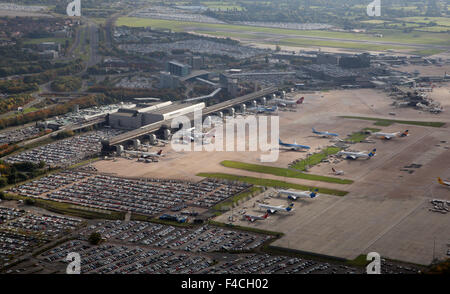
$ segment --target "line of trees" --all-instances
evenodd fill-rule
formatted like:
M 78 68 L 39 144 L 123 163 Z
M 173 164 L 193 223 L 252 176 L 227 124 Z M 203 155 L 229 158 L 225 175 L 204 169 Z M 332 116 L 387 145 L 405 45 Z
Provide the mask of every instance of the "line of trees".
M 17 108 L 25 105 L 33 100 L 32 96 L 28 94 L 17 94 L 19 95 L 14 95 L 4 99 L 0 100 L 0 114 L 2 114 L 11 111 L 16 110 Z
M 0 174 L 1 172 L 0 181 L 0 188 L 4 187 L 8 185 L 14 184 L 34 178 L 43 174 L 47 171 L 45 169 L 46 165 L 44 161 L 37 164 L 29 162 L 25 162 L 10 164 L 0 161 Z
M 77 98 L 63 104 L 59 104 L 54 106 L 42 109 L 24 114 L 20 114 L 16 116 L 0 119 L 0 129 L 3 129 L 7 127 L 21 125 L 40 120 L 44 120 L 50 117 L 61 115 L 65 114 L 74 110 L 75 106 L 79 104 L 80 108 L 84 108 L 113 103 L 117 101 L 113 98 L 107 97 L 101 94 L 99 95 L 90 95 L 83 97 Z

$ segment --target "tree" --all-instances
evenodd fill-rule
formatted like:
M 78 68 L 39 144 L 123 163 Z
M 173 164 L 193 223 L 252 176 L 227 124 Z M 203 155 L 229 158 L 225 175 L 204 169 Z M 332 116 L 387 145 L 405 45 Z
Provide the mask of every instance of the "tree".
M 97 245 L 101 242 L 102 238 L 100 233 L 96 232 L 92 232 L 94 233 L 91 233 L 88 239 L 89 243 L 93 245 Z
M 4 200 L 5 199 L 5 195 L 3 191 L 0 191 L 0 200 Z
M 35 200 L 27 198 L 25 201 L 25 204 L 29 206 L 31 206 L 35 204 Z

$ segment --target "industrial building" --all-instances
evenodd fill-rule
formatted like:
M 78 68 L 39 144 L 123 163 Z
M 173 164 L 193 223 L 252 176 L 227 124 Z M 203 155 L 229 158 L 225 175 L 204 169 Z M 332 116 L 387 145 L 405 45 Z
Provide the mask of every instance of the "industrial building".
M 173 75 L 177 76 L 182 77 L 189 75 L 191 71 L 191 67 L 188 65 L 180 63 L 176 61 L 171 61 L 167 63 L 166 67 L 166 71 Z
M 117 112 L 109 115 L 109 124 L 112 128 L 119 129 L 133 130 L 154 123 L 175 118 L 179 116 L 188 114 L 201 109 L 205 108 L 205 103 L 189 104 L 183 104 L 173 103 L 170 101 L 165 102 L 159 102 L 147 104 L 138 104 L 137 107 L 129 109 L 121 109 Z

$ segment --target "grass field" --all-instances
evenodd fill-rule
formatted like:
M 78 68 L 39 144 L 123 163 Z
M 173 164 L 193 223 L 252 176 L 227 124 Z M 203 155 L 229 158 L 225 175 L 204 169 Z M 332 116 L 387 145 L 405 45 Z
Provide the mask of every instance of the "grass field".
M 412 54 L 424 56 L 429 56 L 442 53 L 446 51 L 443 50 L 435 49 L 424 49 L 422 50 L 418 50 L 410 52 Z
M 289 46 L 311 46 L 330 47 L 337 48 L 354 49 L 367 50 L 382 51 L 392 49 L 407 49 L 408 47 L 401 46 L 383 45 L 368 44 L 356 42 L 347 42 L 327 41 L 315 40 L 296 38 L 287 38 L 279 41 L 275 41 L 265 42 L 265 43 L 269 44 Z
M 365 132 L 368 131 L 373 132 L 377 132 L 381 131 L 381 129 L 373 128 L 365 128 L 365 129 L 359 132 L 356 132 L 349 136 L 346 140 L 347 141 L 354 143 L 358 143 L 363 141 L 364 140 L 370 135 Z
M 291 166 L 291 168 L 303 171 L 307 170 L 307 168 L 316 165 L 326 158 L 330 155 L 332 155 L 338 153 L 341 149 L 337 147 L 328 147 L 318 153 L 313 154 Z
M 297 30 L 238 25 L 220 24 L 189 22 L 169 20 L 153 19 L 130 17 L 122 17 L 117 20 L 116 26 L 143 27 L 151 26 L 149 27 L 165 28 L 180 32 L 183 31 L 192 31 L 202 33 L 209 31 L 215 32 L 219 31 L 236 33 L 255 32 L 278 35 L 295 36 L 299 37 L 303 36 L 314 37 L 318 37 L 337 38 L 345 40 L 376 41 L 383 41 L 395 43 L 418 44 L 438 44 L 447 45 L 447 40 L 437 33 L 421 32 L 404 33 L 398 30 L 378 30 L 384 35 L 381 39 L 376 37 L 371 34 L 367 34 L 344 32 L 336 32 L 320 30 Z
M 263 190 L 259 187 L 251 187 L 251 188 L 247 190 L 229 198 L 223 202 L 216 204 L 213 208 L 213 209 L 218 211 L 222 211 L 231 207 L 236 203 L 237 203 L 241 200 L 253 195 L 260 193 Z
M 437 23 L 437 25 L 442 26 L 449 26 L 450 28 L 450 19 L 445 17 L 407 17 L 403 18 L 399 18 L 399 20 L 409 22 L 424 24 L 427 24 L 431 22 Z
M 34 198 L 27 197 L 23 196 L 10 194 L 6 194 L 4 199 L 11 200 L 20 200 L 33 199 L 35 202 L 35 206 L 43 208 L 50 211 L 62 214 L 75 216 L 90 219 L 110 219 L 115 220 L 120 219 L 124 219 L 124 213 L 115 212 L 90 209 L 80 206 L 75 205 L 68 203 L 62 203 L 49 200 Z
M 24 40 L 24 44 L 38 44 L 46 42 L 53 42 L 58 43 L 64 45 L 67 39 L 65 38 L 29 38 Z
M 443 122 L 431 122 L 415 121 L 397 120 L 387 119 L 375 118 L 367 117 L 347 116 L 342 116 L 342 118 L 353 119 L 375 121 L 374 125 L 383 126 L 389 126 L 395 123 L 411 125 L 423 126 L 430 127 L 441 127 L 445 125 L 445 123 Z
M 222 161 L 220 164 L 226 167 L 244 170 L 254 172 L 269 174 L 286 177 L 292 178 L 296 178 L 315 181 L 319 181 L 332 183 L 343 184 L 350 184 L 354 181 L 342 179 L 324 176 L 317 175 L 307 174 L 297 171 L 285 168 L 280 168 L 246 163 L 234 161 Z
M 279 188 L 300 190 L 305 191 L 310 191 L 316 188 L 318 188 L 320 193 L 338 196 L 345 196 L 349 192 L 333 189 L 314 187 L 275 180 L 250 177 L 221 173 L 200 173 L 196 175 L 200 177 L 212 178 L 223 179 L 231 181 L 237 181 L 249 183 L 255 185 L 262 186 Z

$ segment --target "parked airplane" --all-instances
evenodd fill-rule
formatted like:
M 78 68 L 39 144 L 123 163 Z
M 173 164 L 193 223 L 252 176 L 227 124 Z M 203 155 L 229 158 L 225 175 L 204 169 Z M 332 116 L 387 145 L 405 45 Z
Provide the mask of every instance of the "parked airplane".
M 267 213 L 262 216 L 256 216 L 248 214 L 244 215 L 244 216 L 248 221 L 253 222 L 257 220 L 263 220 L 267 218 L 269 214 L 270 213 L 266 212 Z
M 285 143 L 280 140 L 282 139 L 279 139 L 279 145 L 282 145 L 280 146 L 291 148 L 291 150 L 299 151 L 300 150 L 306 149 L 310 149 L 310 147 L 305 145 L 300 145 L 295 142 L 294 143 L 294 144 Z
M 376 154 L 376 149 L 373 149 L 370 153 L 360 152 L 352 152 L 340 151 L 338 154 L 338 156 L 344 156 L 347 158 L 345 159 L 350 159 L 355 160 L 359 158 L 363 158 L 370 159 L 370 158 L 375 156 Z
M 165 156 L 162 154 L 163 150 L 161 150 L 157 152 L 150 152 L 136 151 L 132 151 L 126 150 L 123 152 L 129 154 L 133 155 L 138 156 L 145 158 L 150 157 L 160 157 Z
M 340 170 L 336 170 L 333 166 L 332 169 L 332 170 L 335 175 L 344 175 L 344 171 Z
M 323 137 L 338 137 L 339 135 L 335 133 L 331 133 L 327 131 L 322 132 L 318 131 L 317 131 L 313 128 L 312 127 L 312 132 L 315 134 L 319 135 Z
M 289 204 L 289 206 L 285 207 L 281 206 L 283 205 L 278 206 L 274 206 L 262 204 L 258 204 L 260 208 L 266 209 L 268 213 L 274 214 L 275 213 L 278 211 L 280 211 L 289 212 L 293 210 L 293 203 Z
M 258 106 L 256 107 L 252 107 L 247 109 L 247 111 L 253 112 L 256 113 L 276 112 L 278 109 L 278 107 L 276 106 L 269 108 L 270 107 Z
M 277 104 L 284 107 L 289 106 L 293 106 L 298 104 L 302 104 L 304 100 L 304 97 L 299 98 L 301 99 L 295 100 L 277 99 L 273 99 L 273 103 L 274 101 L 276 105 Z
M 438 182 L 442 185 L 449 187 L 450 187 L 450 182 L 444 181 L 439 177 L 438 178 Z
M 379 138 L 386 140 L 391 140 L 392 138 L 399 137 L 405 137 L 409 135 L 409 130 L 407 130 L 403 132 L 389 133 L 385 133 L 379 132 L 373 133 L 373 135 Z
M 314 198 L 320 195 L 316 192 L 318 192 L 318 189 L 316 189 L 313 191 L 295 192 L 287 190 L 278 190 L 279 194 L 284 194 L 288 196 L 288 199 L 296 201 L 298 198 Z

